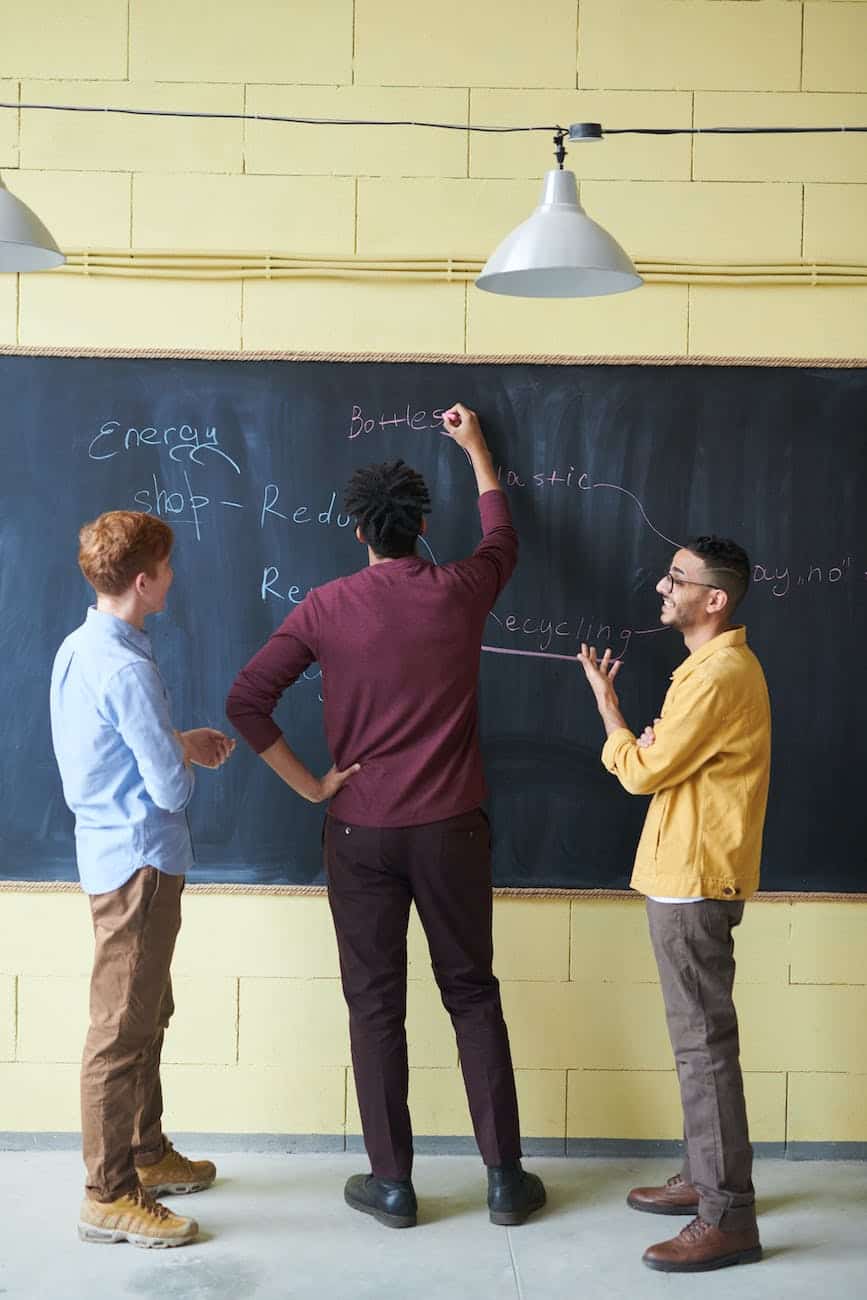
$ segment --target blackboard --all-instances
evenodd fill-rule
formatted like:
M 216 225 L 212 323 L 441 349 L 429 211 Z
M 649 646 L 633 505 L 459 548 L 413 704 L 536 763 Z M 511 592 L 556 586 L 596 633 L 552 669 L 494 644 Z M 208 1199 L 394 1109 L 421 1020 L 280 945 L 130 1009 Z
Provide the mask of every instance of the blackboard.
M 176 528 L 175 583 L 167 612 L 151 625 L 178 726 L 223 725 L 223 700 L 235 673 L 308 588 L 360 567 L 366 558 L 342 509 L 342 488 L 355 466 L 400 455 L 426 475 L 434 503 L 427 540 L 439 563 L 469 553 L 480 535 L 470 468 L 459 449 L 440 434 L 435 412 L 458 398 L 479 410 L 522 538 L 519 568 L 490 618 L 481 665 L 480 708 L 498 886 L 623 889 L 627 884 L 646 801 L 626 795 L 600 765 L 601 727 L 575 655 L 581 640 L 611 644 L 625 659 L 619 681 L 623 712 L 639 728 L 653 718 L 684 646 L 675 632 L 659 630 L 655 583 L 678 542 L 699 531 L 733 535 L 752 555 L 755 580 L 742 612 L 769 681 L 774 719 L 773 767 L 762 876 L 767 891 L 867 891 L 864 646 L 867 642 L 867 549 L 861 512 L 867 499 L 867 371 L 863 368 L 403 361 L 267 360 L 0 355 L 0 658 L 4 722 L 0 762 L 0 871 L 6 879 L 74 880 L 72 819 L 64 804 L 50 745 L 47 704 L 50 665 L 59 641 L 82 620 L 90 595 L 75 565 L 79 524 L 109 507 L 155 510 Z M 243 745 L 220 774 L 201 773 L 190 817 L 197 860 L 193 882 L 319 883 L 322 809 L 296 799 Z M 278 717 L 293 745 L 314 771 L 330 765 L 321 726 L 320 683 L 314 668 L 285 695 Z

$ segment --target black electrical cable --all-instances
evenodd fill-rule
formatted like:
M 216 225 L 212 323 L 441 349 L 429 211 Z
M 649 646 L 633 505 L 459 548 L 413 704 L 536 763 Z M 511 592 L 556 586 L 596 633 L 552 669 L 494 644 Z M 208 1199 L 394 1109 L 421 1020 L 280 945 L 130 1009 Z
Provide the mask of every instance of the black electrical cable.
M 93 104 L 0 104 L 0 108 L 23 110 L 38 109 L 53 113 L 119 113 L 127 117 L 193 117 L 208 120 L 239 122 L 283 122 L 298 126 L 422 126 L 441 131 L 480 131 L 491 134 L 509 134 L 524 131 L 561 131 L 568 136 L 569 129 L 560 125 L 538 126 L 485 126 L 472 122 L 426 122 L 408 118 L 322 117 L 284 117 L 276 113 L 205 113 L 190 109 L 146 108 L 116 108 Z M 867 126 L 599 126 L 602 135 L 825 135 L 845 131 L 867 131 Z
M 689 135 L 712 134 L 798 134 L 867 132 L 867 126 L 811 126 L 803 127 L 781 126 L 764 127 L 744 126 L 727 127 L 723 126 L 711 127 L 648 128 L 602 128 L 603 135 L 635 134 L 640 135 Z
M 473 131 L 493 133 L 552 132 L 562 128 L 552 125 L 508 126 L 488 126 L 401 119 L 386 120 L 327 118 L 205 111 L 144 109 L 107 106 L 93 106 L 2 102 L 0 109 L 39 110 L 63 112 L 126 115 L 132 116 L 243 121 L 325 126 L 384 126 L 419 127 L 459 131 Z
M 655 128 L 605 128 L 595 124 L 577 124 L 569 129 L 556 125 L 513 125 L 509 126 L 436 122 L 410 119 L 352 119 L 186 110 L 168 110 L 120 107 L 0 102 L 0 109 L 124 115 L 132 116 L 258 122 L 322 126 L 411 127 L 482 133 L 515 133 L 548 132 L 560 133 L 573 139 L 629 134 L 644 135 L 802 134 L 866 133 L 867 126 L 734 126 Z M 590 132 L 580 129 L 589 125 L 596 129 Z

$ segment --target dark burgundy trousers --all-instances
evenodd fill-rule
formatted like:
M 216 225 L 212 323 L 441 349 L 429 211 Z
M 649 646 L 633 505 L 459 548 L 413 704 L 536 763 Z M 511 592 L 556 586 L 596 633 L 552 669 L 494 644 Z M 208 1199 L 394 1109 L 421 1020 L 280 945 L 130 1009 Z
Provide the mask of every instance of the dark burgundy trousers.
M 475 1136 L 486 1166 L 500 1166 L 517 1160 L 521 1155 L 517 1100 L 507 1031 L 502 1012 L 499 985 L 493 974 L 491 859 L 489 823 L 481 809 L 442 821 L 408 828 L 373 828 L 346 824 L 330 816 L 326 820 L 324 847 L 329 900 L 336 930 L 344 994 L 349 1010 L 352 1058 L 363 1132 L 374 1176 L 395 1179 L 408 1179 L 412 1168 L 412 1133 L 408 1105 L 408 1067 L 406 1033 L 407 932 L 411 902 L 415 904 L 428 941 L 434 974 L 454 1027 Z

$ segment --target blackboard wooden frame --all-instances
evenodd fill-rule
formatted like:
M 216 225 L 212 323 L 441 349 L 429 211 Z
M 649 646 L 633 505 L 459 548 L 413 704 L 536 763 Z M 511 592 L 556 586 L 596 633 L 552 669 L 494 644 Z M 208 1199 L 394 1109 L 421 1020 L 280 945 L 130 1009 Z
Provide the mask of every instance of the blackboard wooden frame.
M 640 902 L 644 897 L 632 890 L 495 887 L 493 893 L 495 897 L 531 900 L 627 901 Z M 224 883 L 186 884 L 184 895 L 226 896 L 282 896 L 327 897 L 327 888 L 321 885 L 271 885 Z M 777 904 L 790 904 L 799 902 L 828 904 L 846 902 L 867 903 L 867 893 L 833 893 L 806 891 L 760 891 L 747 901 Z M 80 886 L 74 881 L 0 881 L 0 894 L 18 893 L 51 895 L 80 893 Z
M 402 363 L 464 365 L 495 364 L 526 364 L 560 366 L 608 366 L 612 365 L 685 367 L 698 366 L 727 366 L 769 368 L 825 368 L 830 369 L 867 368 L 867 358 L 744 357 L 740 356 L 649 354 L 637 356 L 621 355 L 505 354 L 469 354 L 423 353 L 250 351 L 146 348 L 108 349 L 88 347 L 26 345 L 0 345 L 0 356 L 141 359 L 175 359 L 231 361 L 274 361 L 370 363 Z
M 710 366 L 719 367 L 867 369 L 867 358 L 752 357 L 703 355 L 582 355 L 514 354 L 491 355 L 428 353 L 239 351 L 219 350 L 143 348 L 110 349 L 87 347 L 30 345 L 0 345 L 0 356 L 126 359 L 164 359 L 255 362 L 261 361 L 429 364 L 433 365 L 526 364 L 553 366 L 647 366 L 680 368 Z M 321 885 L 212 883 L 188 884 L 185 892 L 198 895 L 326 896 L 326 887 Z M 641 896 L 631 890 L 597 889 L 498 887 L 493 890 L 496 897 L 597 901 L 624 900 L 640 901 Z M 759 891 L 753 901 L 772 903 L 810 902 L 815 903 L 852 902 L 867 903 L 867 892 Z M 52 895 L 81 892 L 78 883 L 68 881 L 0 880 L 0 894 L 19 893 Z

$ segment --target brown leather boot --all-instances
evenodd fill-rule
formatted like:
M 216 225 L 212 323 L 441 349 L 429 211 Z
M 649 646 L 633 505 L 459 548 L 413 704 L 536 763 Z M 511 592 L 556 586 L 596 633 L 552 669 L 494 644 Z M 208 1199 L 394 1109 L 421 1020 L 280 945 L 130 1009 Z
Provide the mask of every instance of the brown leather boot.
M 163 1154 L 158 1162 L 148 1165 L 137 1165 L 136 1170 L 141 1184 L 152 1196 L 188 1194 L 209 1188 L 216 1179 L 216 1166 L 208 1160 L 193 1161 L 176 1151 L 169 1139 L 165 1138 Z
M 640 1187 L 632 1189 L 627 1197 L 627 1205 L 637 1210 L 650 1213 L 668 1215 L 687 1215 L 696 1216 L 698 1212 L 699 1195 L 697 1189 L 684 1181 L 679 1173 L 667 1180 L 663 1187 Z
M 698 1272 L 714 1270 L 736 1264 L 755 1262 L 761 1259 L 762 1253 L 757 1226 L 737 1232 L 727 1232 L 697 1217 L 674 1238 L 649 1247 L 643 1255 L 643 1262 L 653 1269 L 666 1272 Z

